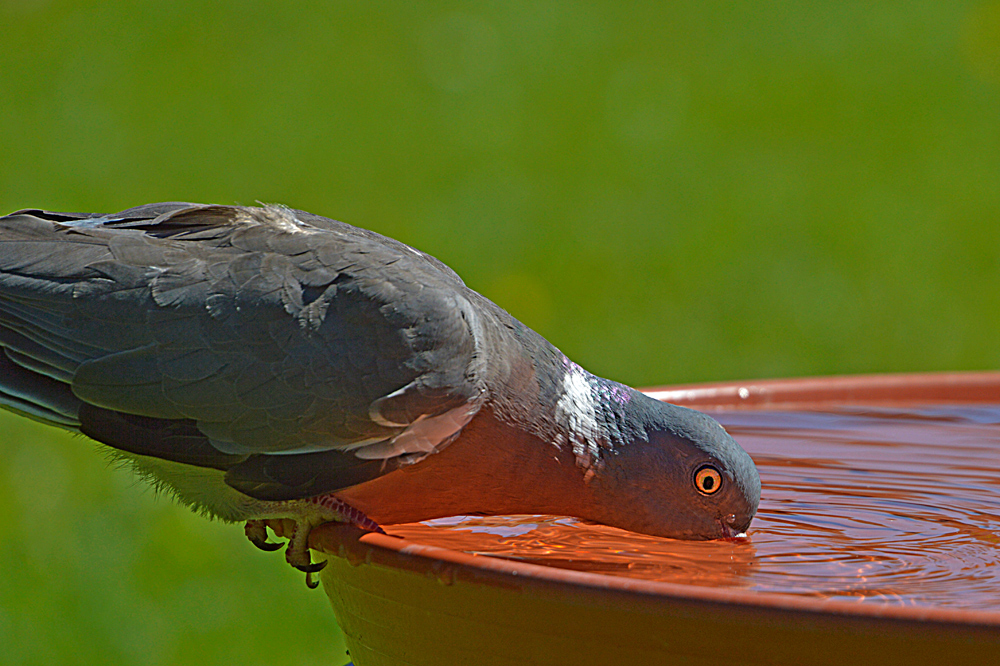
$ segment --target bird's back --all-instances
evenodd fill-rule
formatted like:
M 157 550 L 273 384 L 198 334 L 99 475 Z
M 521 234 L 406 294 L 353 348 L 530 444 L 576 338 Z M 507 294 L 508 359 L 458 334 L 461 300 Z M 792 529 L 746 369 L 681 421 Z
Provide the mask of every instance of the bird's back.
M 327 491 L 380 472 L 365 462 L 424 455 L 444 443 L 479 409 L 484 391 L 477 351 L 480 324 L 458 276 L 436 259 L 392 239 L 336 221 L 279 207 L 251 208 L 170 203 L 149 205 L 112 215 L 77 215 L 28 210 L 0 218 L 0 343 L 3 347 L 0 399 L 9 408 L 55 424 L 102 436 L 107 443 L 141 454 L 172 455 L 180 461 L 228 470 L 241 466 L 248 474 L 266 461 L 271 468 L 292 467 L 289 453 L 325 455 L 344 462 L 354 472 L 314 483 L 313 492 Z M 139 428 L 150 444 L 137 446 L 124 434 Z M 289 475 L 288 484 L 301 485 L 306 472 Z

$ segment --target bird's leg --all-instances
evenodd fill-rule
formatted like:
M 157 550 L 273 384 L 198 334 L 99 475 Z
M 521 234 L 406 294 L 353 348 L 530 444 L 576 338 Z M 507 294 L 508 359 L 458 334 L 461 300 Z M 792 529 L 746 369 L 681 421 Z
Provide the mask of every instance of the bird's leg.
M 338 515 L 337 521 L 350 523 L 365 531 L 375 532 L 385 534 L 384 530 L 374 521 L 369 518 L 364 513 L 332 494 L 326 494 L 318 496 L 307 498 L 306 502 L 316 504 Z

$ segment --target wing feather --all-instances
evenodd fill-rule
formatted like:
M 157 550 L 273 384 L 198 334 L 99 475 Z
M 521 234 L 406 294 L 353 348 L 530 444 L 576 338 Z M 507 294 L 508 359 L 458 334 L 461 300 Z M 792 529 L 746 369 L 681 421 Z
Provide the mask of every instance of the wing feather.
M 251 208 L 181 204 L 153 204 L 112 215 L 67 214 L 28 210 L 0 218 L 0 345 L 7 351 L 0 386 L 10 407 L 26 412 L 26 405 L 60 426 L 75 428 L 131 453 L 226 469 L 235 487 L 274 497 L 310 490 L 320 492 L 386 470 L 366 460 L 425 454 L 449 442 L 480 406 L 486 393 L 479 372 L 479 325 L 460 278 L 436 259 L 393 240 L 325 218 L 277 207 Z M 310 476 L 309 465 L 323 459 L 334 471 Z

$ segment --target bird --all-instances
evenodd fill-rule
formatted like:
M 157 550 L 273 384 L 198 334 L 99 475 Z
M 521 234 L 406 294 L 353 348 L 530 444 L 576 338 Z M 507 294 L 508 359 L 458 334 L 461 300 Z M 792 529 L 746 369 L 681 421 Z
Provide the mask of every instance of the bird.
M 618 382 L 594 376 L 490 300 L 469 288 L 455 272 L 431 255 L 375 232 L 282 205 L 239 206 L 169 202 L 143 205 L 113 214 L 65 213 L 26 208 L 0 218 L 0 406 L 21 415 L 87 436 L 105 446 L 152 485 L 208 517 L 244 524 L 249 541 L 266 551 L 285 547 L 287 563 L 306 573 L 307 585 L 326 562 L 312 562 L 308 544 L 310 530 L 329 521 L 349 522 L 371 532 L 385 525 L 457 515 L 548 514 L 570 516 L 649 535 L 682 539 L 727 539 L 744 535 L 758 507 L 762 485 L 753 460 L 718 422 L 702 412 L 661 402 Z M 268 530 L 288 543 L 272 542 Z

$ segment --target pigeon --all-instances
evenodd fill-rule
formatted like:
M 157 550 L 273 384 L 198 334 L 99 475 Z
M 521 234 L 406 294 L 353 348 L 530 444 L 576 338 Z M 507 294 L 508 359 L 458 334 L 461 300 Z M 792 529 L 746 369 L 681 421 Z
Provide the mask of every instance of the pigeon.
M 108 447 L 145 479 L 196 511 L 229 522 L 244 522 L 247 538 L 265 550 L 279 549 L 268 533 L 287 539 L 286 560 L 309 576 L 326 563 L 311 561 L 307 537 L 314 527 L 329 521 L 349 522 L 374 532 L 384 525 L 458 515 L 545 514 L 571 516 L 650 535 L 683 539 L 727 539 L 744 534 L 758 507 L 761 485 L 753 460 L 717 422 L 703 413 L 658 401 L 630 387 L 589 373 L 528 327 L 466 285 L 450 267 L 422 251 L 376 233 L 289 207 L 156 203 L 109 215 L 22 210 L 0 218 L 0 407 L 84 435 Z

